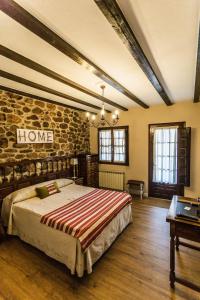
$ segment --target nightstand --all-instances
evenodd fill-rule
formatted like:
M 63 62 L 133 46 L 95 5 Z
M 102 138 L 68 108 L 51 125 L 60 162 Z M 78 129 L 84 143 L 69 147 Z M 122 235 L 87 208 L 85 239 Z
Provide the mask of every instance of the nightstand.
M 75 184 L 79 185 L 83 185 L 84 178 L 82 177 L 78 177 L 80 178 L 77 178 L 74 180 Z
M 79 185 L 83 185 L 84 181 L 84 178 L 83 177 L 79 177 L 74 180 L 75 179 L 71 177 L 67 177 L 67 179 L 69 179 L 73 180 L 75 184 Z

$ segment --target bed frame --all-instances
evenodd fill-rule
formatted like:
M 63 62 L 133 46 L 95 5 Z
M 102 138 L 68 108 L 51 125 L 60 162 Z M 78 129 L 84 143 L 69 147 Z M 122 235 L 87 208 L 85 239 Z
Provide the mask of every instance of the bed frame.
M 70 165 L 70 156 L 58 156 L 56 157 L 51 157 L 40 159 L 29 160 L 25 160 L 13 162 L 7 162 L 0 165 L 0 210 L 1 208 L 2 200 L 9 194 L 14 191 L 28 186 L 42 182 L 59 178 L 64 178 L 72 176 L 72 171 Z

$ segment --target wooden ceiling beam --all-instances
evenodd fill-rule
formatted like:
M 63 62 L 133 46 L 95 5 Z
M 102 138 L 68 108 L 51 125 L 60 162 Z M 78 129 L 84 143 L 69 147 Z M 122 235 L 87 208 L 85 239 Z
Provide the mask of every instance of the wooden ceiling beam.
M 133 57 L 139 65 L 158 93 L 166 104 L 167 105 L 171 105 L 173 104 L 169 98 L 166 92 L 154 70 L 146 56 L 143 50 L 135 36 L 125 17 L 116 1 L 117 0 L 94 0 L 97 5 L 113 28 L 117 34 L 126 46 Z
M 68 57 L 69 57 L 74 61 L 104 81 L 136 103 L 144 108 L 148 108 L 149 106 L 139 99 L 127 89 L 109 75 L 80 52 L 64 40 L 54 32 L 36 18 L 28 12 L 22 7 L 12 0 L 0 0 L 0 8 L 3 12 L 29 30 L 48 43 L 55 48 L 60 51 Z
M 89 110 L 86 110 L 69 105 L 55 101 L 56 100 L 52 100 L 42 97 L 38 96 L 34 94 L 24 92 L 20 90 L 13 89 L 2 85 L 0 85 L 0 90 L 3 90 L 8 92 L 15 93 L 15 94 L 31 98 L 35 99 L 49 103 L 59 105 L 57 106 L 61 106 L 72 109 L 84 112 L 86 112 Z M 95 114 L 96 116 L 96 113 L 90 111 L 91 114 Z
M 10 59 L 27 67 L 43 74 L 62 83 L 66 84 L 72 87 L 73 88 L 98 99 L 114 107 L 124 111 L 127 111 L 128 109 L 92 91 L 80 85 L 61 75 L 31 60 L 12 50 L 2 45 L 0 45 L 0 55 L 2 55 Z
M 197 55 L 196 72 L 195 84 L 194 95 L 194 103 L 196 103 L 200 102 L 200 26 L 199 28 L 198 42 Z
M 24 78 L 18 76 L 7 72 L 2 70 L 0 70 L 0 76 L 16 82 L 32 87 L 36 89 L 44 91 L 48 93 L 53 94 L 60 97 L 77 103 L 82 105 L 90 107 L 94 109 L 100 110 L 102 108 L 95 105 L 88 103 L 87 103 L 84 101 L 71 96 L 61 92 L 55 90 L 39 84 L 28 80 Z M 109 112 L 111 111 L 106 111 Z

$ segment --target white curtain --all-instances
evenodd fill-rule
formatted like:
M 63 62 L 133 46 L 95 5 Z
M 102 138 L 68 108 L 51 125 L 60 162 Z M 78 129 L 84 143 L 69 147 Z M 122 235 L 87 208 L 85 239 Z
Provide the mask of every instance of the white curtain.
M 154 129 L 153 148 L 153 182 L 163 183 L 176 184 L 177 182 L 177 141 L 178 131 L 176 127 L 171 127 L 159 128 L 159 127 Z

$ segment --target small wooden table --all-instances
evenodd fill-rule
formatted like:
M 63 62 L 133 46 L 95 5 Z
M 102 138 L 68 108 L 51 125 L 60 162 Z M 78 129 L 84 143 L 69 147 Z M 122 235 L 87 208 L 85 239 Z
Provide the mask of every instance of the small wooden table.
M 179 244 L 180 245 L 194 249 L 200 251 L 200 247 L 195 246 L 179 240 L 180 236 L 182 238 L 200 243 L 200 222 L 195 222 L 183 219 L 177 218 L 176 217 L 176 211 L 177 201 L 180 199 L 195 201 L 195 199 L 187 198 L 176 196 L 174 196 L 167 216 L 166 221 L 170 223 L 170 284 L 173 289 L 175 286 L 175 282 L 177 282 L 195 290 L 199 292 L 200 292 L 200 286 L 197 285 L 185 279 L 176 276 L 175 271 L 175 247 L 178 252 L 179 248 Z
M 138 180 L 128 180 L 127 184 L 128 184 L 129 193 L 133 195 L 134 194 L 133 190 L 136 188 L 138 191 L 139 189 L 140 197 L 141 201 L 143 199 L 144 189 L 144 181 Z

